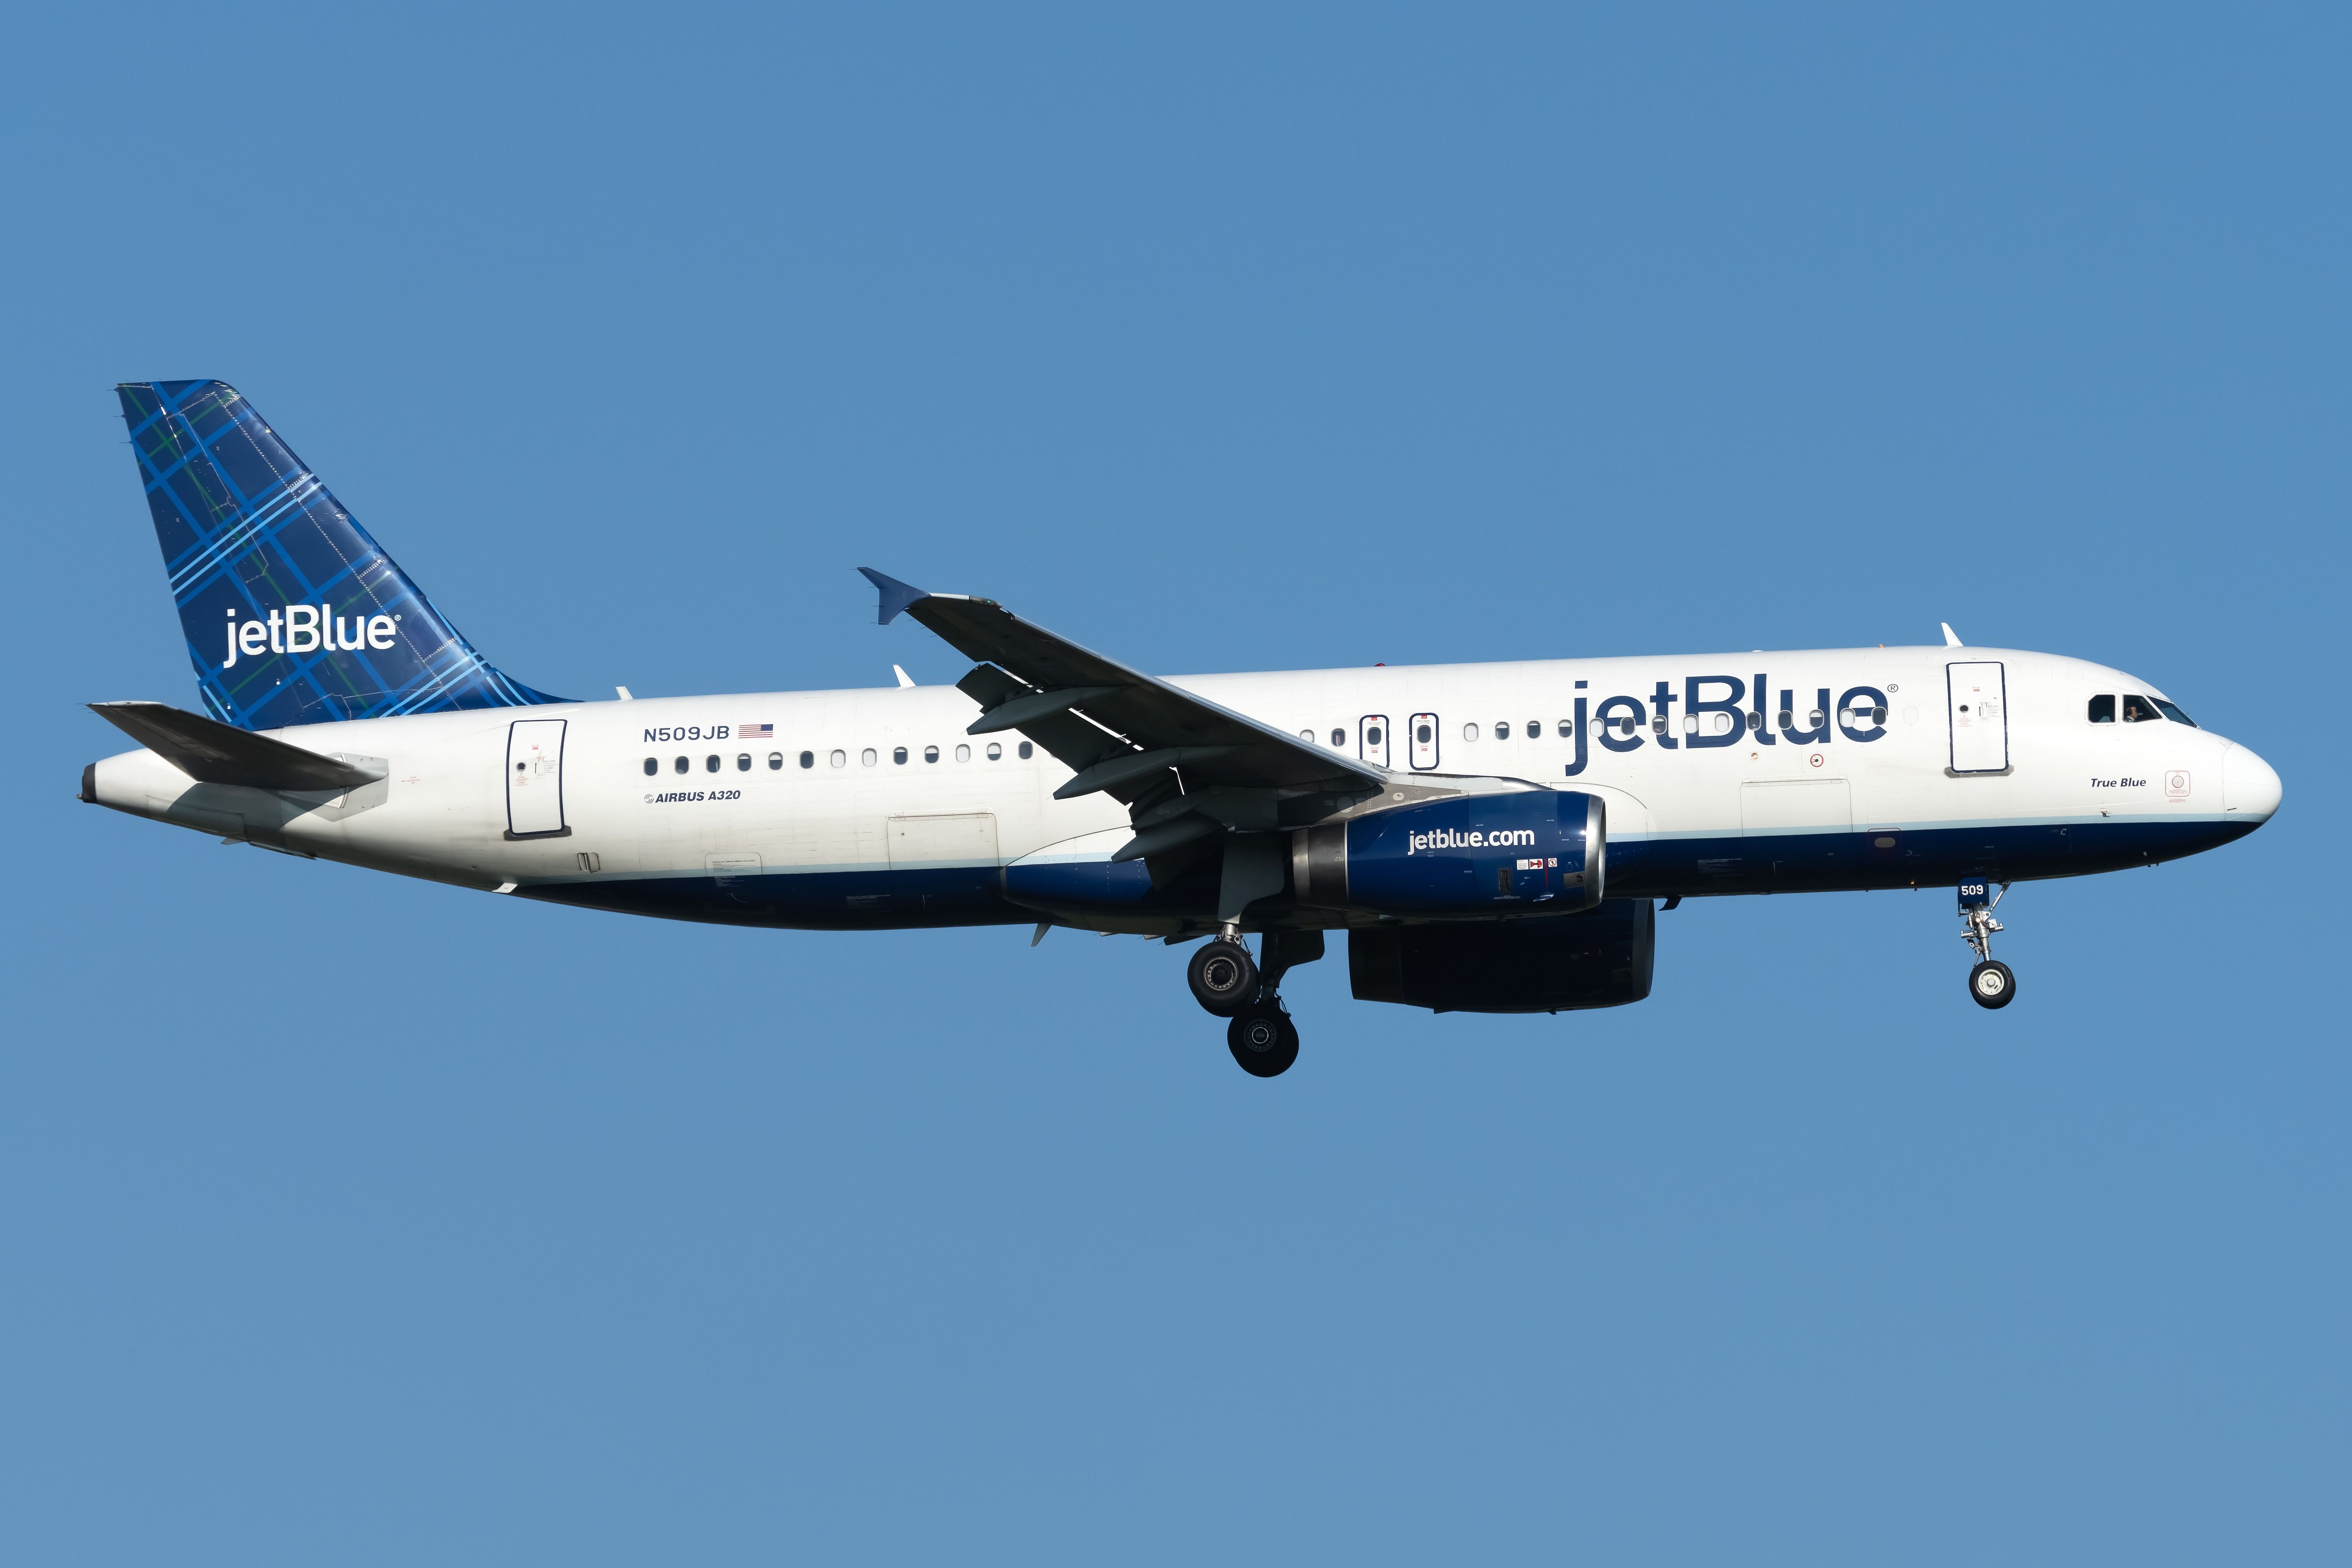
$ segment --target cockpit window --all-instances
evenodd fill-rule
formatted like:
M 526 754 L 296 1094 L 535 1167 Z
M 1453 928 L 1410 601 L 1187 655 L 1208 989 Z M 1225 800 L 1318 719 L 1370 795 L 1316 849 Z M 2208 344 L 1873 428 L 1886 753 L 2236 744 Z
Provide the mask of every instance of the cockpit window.
M 2124 722 L 2156 721 L 2161 717 L 2152 700 L 2140 694 L 2126 693 L 2122 699 Z
M 2166 718 L 2191 728 L 2197 727 L 2185 712 L 2175 704 L 2160 698 L 2150 699 Z
M 2101 694 L 2089 699 L 2087 713 L 2088 721 L 2092 723 L 2113 723 L 2116 718 L 2115 707 L 2116 700 L 2113 694 Z

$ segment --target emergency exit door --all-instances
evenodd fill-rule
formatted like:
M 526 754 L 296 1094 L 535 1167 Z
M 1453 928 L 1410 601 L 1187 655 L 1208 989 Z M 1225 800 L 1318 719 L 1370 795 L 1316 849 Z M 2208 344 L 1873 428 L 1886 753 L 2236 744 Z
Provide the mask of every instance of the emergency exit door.
M 1359 720 L 1360 758 L 1384 770 L 1390 766 L 1391 738 L 1389 720 L 1383 715 L 1367 715 Z
M 2009 768 L 2004 667 L 1998 660 L 1948 664 L 1948 704 L 1950 739 L 1950 772 L 1956 774 L 2006 773 Z
M 510 724 L 506 766 L 506 784 L 509 821 L 507 839 L 562 837 L 570 832 L 564 819 L 562 766 L 567 721 L 519 721 Z

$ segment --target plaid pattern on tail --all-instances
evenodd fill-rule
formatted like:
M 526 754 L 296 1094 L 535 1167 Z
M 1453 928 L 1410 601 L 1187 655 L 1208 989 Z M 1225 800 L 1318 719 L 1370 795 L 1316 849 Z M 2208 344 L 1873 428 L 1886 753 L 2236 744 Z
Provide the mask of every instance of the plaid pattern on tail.
M 121 384 L 117 389 L 205 706 L 217 719 L 249 729 L 457 709 L 529 706 L 566 701 L 520 684 L 489 665 L 445 618 L 237 392 L 218 380 Z

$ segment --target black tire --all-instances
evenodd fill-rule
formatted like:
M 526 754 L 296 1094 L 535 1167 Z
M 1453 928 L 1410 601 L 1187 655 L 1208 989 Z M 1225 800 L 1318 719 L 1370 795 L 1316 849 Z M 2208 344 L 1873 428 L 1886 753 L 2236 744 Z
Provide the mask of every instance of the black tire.
M 1228 1027 L 1228 1049 L 1244 1070 L 1257 1078 L 1273 1078 L 1287 1070 L 1297 1060 L 1300 1040 L 1295 1025 L 1276 1003 L 1253 1003 L 1234 1016 Z
M 2013 973 L 2007 965 L 1997 961 L 1988 961 L 1978 964 L 1971 970 L 1969 980 L 1969 994 L 1979 1005 L 1988 1009 L 1999 1009 L 2008 1005 L 2015 996 L 2016 984 Z
M 1259 984 L 1258 969 L 1245 946 L 1221 938 L 1204 943 L 1187 963 L 1187 983 L 1192 994 L 1202 1008 L 1216 1016 L 1233 1016 L 1255 997 Z

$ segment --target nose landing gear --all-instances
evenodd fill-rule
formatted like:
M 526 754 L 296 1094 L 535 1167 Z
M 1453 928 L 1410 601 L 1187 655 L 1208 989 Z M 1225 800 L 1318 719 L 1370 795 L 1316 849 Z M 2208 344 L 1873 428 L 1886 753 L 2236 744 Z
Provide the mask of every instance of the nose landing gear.
M 1989 1010 L 2005 1007 L 2015 996 L 2016 980 L 2009 966 L 1990 958 L 1990 936 L 2005 929 L 1990 913 L 2009 888 L 2005 882 L 1999 892 L 1991 891 L 1987 882 L 1960 883 L 1958 892 L 1964 938 L 1979 958 L 1969 977 L 1969 996 L 1979 1005 Z

